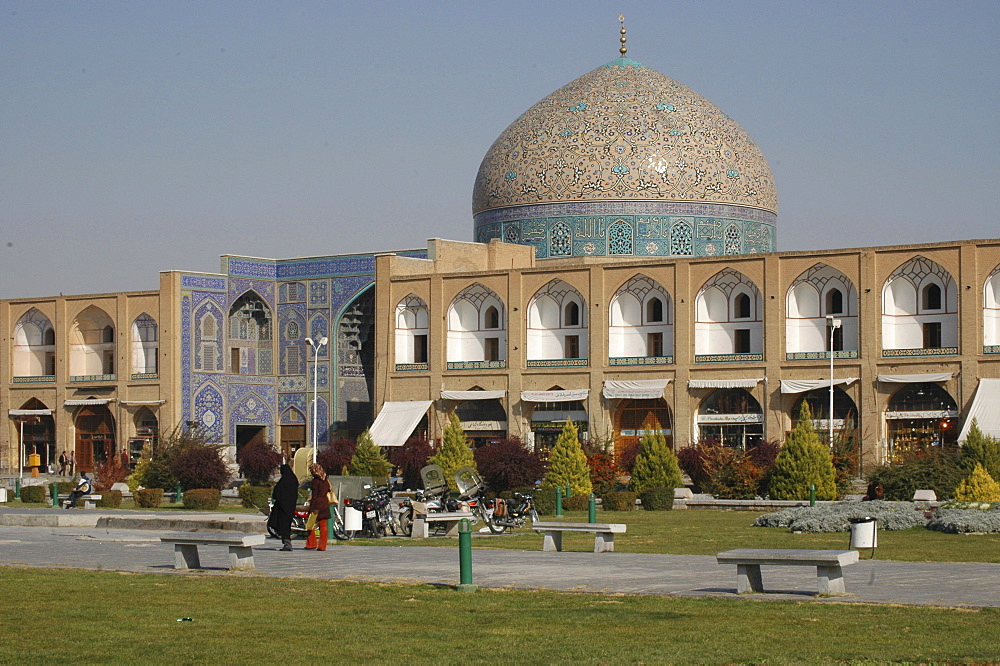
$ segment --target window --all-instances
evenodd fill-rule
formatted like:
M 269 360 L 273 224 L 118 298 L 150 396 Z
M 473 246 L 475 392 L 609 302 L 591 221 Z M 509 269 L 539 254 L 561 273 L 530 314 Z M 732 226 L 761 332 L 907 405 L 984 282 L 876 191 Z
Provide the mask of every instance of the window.
M 286 374 L 291 375 L 303 374 L 301 366 L 301 356 L 299 348 L 296 346 L 291 346 L 286 349 Z
M 499 313 L 496 307 L 490 305 L 485 314 L 485 328 L 490 329 L 496 329 L 500 328 L 500 320 Z
M 843 293 L 840 289 L 834 288 L 827 292 L 826 297 L 826 314 L 843 314 Z
M 429 337 L 425 334 L 413 336 L 414 347 L 413 362 L 416 363 L 428 363 L 427 339 Z
M 240 374 L 241 370 L 241 356 L 239 348 L 231 348 L 230 370 L 231 374 Z
M 47 352 L 45 356 L 45 366 L 46 370 L 45 373 L 46 375 L 55 376 L 56 357 L 54 352 Z
M 663 356 L 663 334 L 660 332 L 656 332 L 647 334 L 647 357 L 658 357 Z
M 923 291 L 923 310 L 938 310 L 942 309 L 942 291 L 939 285 L 933 283 L 927 285 Z
M 103 328 L 102 333 L 102 343 L 114 343 L 114 330 L 112 326 L 108 325 Z
M 115 373 L 114 366 L 114 362 L 115 360 L 113 351 L 105 351 L 103 359 L 103 374 L 109 375 L 113 375 Z
M 654 297 L 647 302 L 646 311 L 646 319 L 648 323 L 663 322 L 663 303 L 661 299 Z
M 500 360 L 499 343 L 499 338 L 485 338 L 485 360 L 490 361 L 496 361 Z
M 736 329 L 734 332 L 734 353 L 751 353 L 750 338 L 750 329 Z
M 580 306 L 575 302 L 569 302 L 565 308 L 565 326 L 580 326 Z
M 735 318 L 740 319 L 747 319 L 751 317 L 751 303 L 749 295 L 744 293 L 737 296 L 734 304 Z
M 923 324 L 923 347 L 926 349 L 942 347 L 942 322 L 928 322 Z
M 217 323 L 215 318 L 210 313 L 202 319 L 202 336 L 208 338 L 214 338 L 217 334 Z
M 53 328 L 47 328 L 44 333 L 44 346 L 51 346 L 55 345 L 55 333 Z
M 843 351 L 843 326 L 832 329 L 832 351 Z M 826 351 L 831 351 L 831 326 L 828 325 L 826 331 L 826 338 L 825 343 L 826 347 Z
M 565 338 L 565 358 L 579 358 L 580 344 L 579 335 L 567 335 Z

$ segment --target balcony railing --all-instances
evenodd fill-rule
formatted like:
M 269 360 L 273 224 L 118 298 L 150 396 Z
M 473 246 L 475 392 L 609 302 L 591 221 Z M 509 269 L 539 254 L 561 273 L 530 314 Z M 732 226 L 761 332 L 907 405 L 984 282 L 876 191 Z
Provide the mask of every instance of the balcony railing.
M 144 380 L 142 381 L 151 380 L 158 380 L 158 373 L 133 373 L 131 376 L 131 380 L 137 380 L 135 381 Z
M 530 368 L 573 367 L 585 367 L 589 365 L 589 358 L 571 358 L 569 359 L 531 359 L 526 361 L 526 366 Z
M 810 352 L 792 352 L 786 353 L 786 360 L 830 360 L 830 351 L 812 351 Z M 855 359 L 859 358 L 859 354 L 858 350 L 839 350 L 833 352 L 833 359 Z
M 425 363 L 399 363 L 395 364 L 395 372 L 401 372 L 426 371 L 428 370 L 428 363 L 424 362 Z
M 482 361 L 449 361 L 447 364 L 447 370 L 464 370 L 487 369 L 503 369 L 507 367 L 506 360 L 484 360 Z
M 96 375 L 78 375 L 69 377 L 69 383 L 83 383 L 106 382 L 117 381 L 117 375 L 113 374 L 98 374 Z
M 609 366 L 631 366 L 654 365 L 666 365 L 673 364 L 673 356 L 648 356 L 644 357 L 613 357 L 609 358 Z
M 890 349 L 882 349 L 882 358 L 918 357 L 952 355 L 958 355 L 958 347 L 939 347 L 937 348 Z
M 16 384 L 31 383 L 55 383 L 55 375 L 37 375 L 35 376 L 14 376 L 12 379 L 12 383 Z
M 707 354 L 695 355 L 695 363 L 729 363 L 752 362 L 759 362 L 763 361 L 763 353 L 731 353 L 729 354 Z

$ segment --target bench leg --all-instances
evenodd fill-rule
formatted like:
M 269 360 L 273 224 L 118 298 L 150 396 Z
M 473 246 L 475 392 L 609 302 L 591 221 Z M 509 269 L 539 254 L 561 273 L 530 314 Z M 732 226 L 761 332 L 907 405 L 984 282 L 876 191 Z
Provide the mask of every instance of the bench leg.
M 84 500 L 84 509 L 94 509 L 96 508 L 96 504 L 94 501 L 88 500 Z
M 737 564 L 737 593 L 741 594 L 751 592 L 756 592 L 761 593 L 764 591 L 762 583 L 760 565 L 748 564 Z
M 426 516 L 417 514 L 414 518 L 411 534 L 411 538 L 428 538 L 429 534 L 428 522 L 425 520 Z
M 562 531 L 544 531 L 543 548 L 543 552 L 558 552 L 562 551 Z
M 446 536 L 453 537 L 458 535 L 459 520 L 454 521 L 446 521 L 445 525 L 446 529 Z
M 229 546 L 229 552 L 230 568 L 234 570 L 251 570 L 255 568 L 255 565 L 251 546 L 234 546 Z
M 614 533 L 610 532 L 599 532 L 595 534 L 594 553 L 609 552 L 614 552 Z
M 185 544 L 177 543 L 175 546 L 175 569 L 200 569 L 201 567 L 197 544 Z
M 839 564 L 829 566 L 817 566 L 817 571 L 819 587 L 820 594 L 846 594 L 842 568 Z

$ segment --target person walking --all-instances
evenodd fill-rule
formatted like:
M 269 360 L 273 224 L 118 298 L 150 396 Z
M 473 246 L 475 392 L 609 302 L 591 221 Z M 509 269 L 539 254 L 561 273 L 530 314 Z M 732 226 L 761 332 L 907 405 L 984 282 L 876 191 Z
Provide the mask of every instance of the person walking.
M 67 451 L 63 450 L 58 458 L 59 468 L 59 476 L 65 476 L 67 468 L 68 462 Z
M 68 509 L 74 506 L 76 502 L 80 497 L 90 494 L 92 487 L 91 482 L 87 475 L 85 471 L 81 473 L 81 478 L 75 489 L 70 494 L 66 501 L 64 508 Z
M 312 550 L 325 551 L 328 543 L 328 522 L 331 516 L 330 511 L 332 489 L 324 469 L 319 463 L 313 463 L 309 469 L 312 474 L 311 495 L 309 502 L 311 514 L 315 514 L 316 529 L 308 532 L 305 550 Z
M 267 523 L 268 531 L 282 541 L 282 551 L 293 551 L 291 541 L 291 524 L 298 497 L 298 479 L 285 459 L 280 468 L 281 475 L 272 492 L 272 504 Z
M 75 452 L 70 451 L 68 460 L 69 468 L 68 472 L 69 476 L 73 476 L 75 473 L 75 467 L 76 463 Z

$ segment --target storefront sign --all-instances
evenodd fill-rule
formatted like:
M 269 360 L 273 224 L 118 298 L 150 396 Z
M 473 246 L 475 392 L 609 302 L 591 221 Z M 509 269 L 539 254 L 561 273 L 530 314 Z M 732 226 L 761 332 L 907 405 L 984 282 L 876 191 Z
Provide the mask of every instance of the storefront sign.
M 957 418 L 960 414 L 955 410 L 929 410 L 925 411 L 915 411 L 903 412 L 887 411 L 884 417 L 888 420 L 932 419 Z
M 722 423 L 763 423 L 763 414 L 758 414 L 751 413 L 747 414 L 699 414 L 697 418 L 699 424 Z
M 493 421 L 479 420 L 477 421 L 464 421 L 460 423 L 464 431 L 506 431 L 507 427 L 507 421 Z

